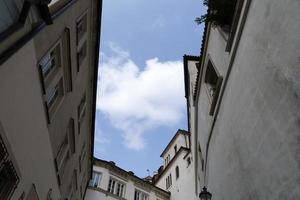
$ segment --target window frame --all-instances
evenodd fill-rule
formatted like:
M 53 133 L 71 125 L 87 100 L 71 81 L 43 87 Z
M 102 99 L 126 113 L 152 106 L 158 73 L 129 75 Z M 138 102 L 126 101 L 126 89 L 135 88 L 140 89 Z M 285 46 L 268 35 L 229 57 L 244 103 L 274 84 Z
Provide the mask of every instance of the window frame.
M 108 184 L 107 188 L 107 192 L 113 195 L 123 198 L 125 197 L 126 189 L 126 183 L 123 182 L 111 176 L 110 175 Z M 118 190 L 118 186 L 120 186 L 119 188 L 120 190 Z M 121 194 L 120 191 L 121 190 Z M 121 187 L 122 186 L 124 187 Z
M 179 177 L 179 169 L 178 164 L 175 168 L 175 173 L 176 181 Z
M 217 102 L 219 98 L 219 94 L 222 86 L 223 78 L 215 66 L 209 55 L 208 57 L 205 69 L 204 78 L 204 86 L 206 90 L 207 95 L 210 103 L 209 115 L 213 116 L 216 106 Z M 207 78 L 208 69 L 210 66 L 215 73 L 217 78 L 215 85 L 215 89 L 213 92 L 214 94 L 212 95 L 210 94 L 212 85 L 211 83 L 208 83 Z
M 89 186 L 92 187 L 96 188 L 100 188 L 100 184 L 102 179 L 103 173 L 98 171 L 93 171 L 92 179 L 90 181 Z M 98 179 L 97 182 L 95 179 L 97 178 L 95 178 L 97 175 Z
M 80 68 L 85 61 L 87 57 L 88 49 L 88 42 L 87 44 L 88 38 L 88 25 L 89 21 L 88 14 L 88 10 L 87 8 L 76 20 L 76 26 L 75 24 L 76 30 L 76 52 L 77 70 L 77 74 L 80 70 Z M 86 20 L 85 25 L 85 32 L 79 36 L 78 29 L 78 24 L 84 19 Z M 81 57 L 82 53 L 84 55 Z
M 5 181 L 2 182 L 0 189 L 0 199 L 10 199 L 18 185 L 20 181 L 20 172 L 19 172 L 12 153 L 11 152 L 8 145 L 7 144 L 8 142 L 5 136 L 5 135 L 1 122 L 0 123 L 0 139 L 1 151 L 0 153 L 3 155 L 1 160 L 0 161 L 0 172 L 2 177 L 2 174 L 8 175 L 7 176 L 10 181 L 11 182 Z

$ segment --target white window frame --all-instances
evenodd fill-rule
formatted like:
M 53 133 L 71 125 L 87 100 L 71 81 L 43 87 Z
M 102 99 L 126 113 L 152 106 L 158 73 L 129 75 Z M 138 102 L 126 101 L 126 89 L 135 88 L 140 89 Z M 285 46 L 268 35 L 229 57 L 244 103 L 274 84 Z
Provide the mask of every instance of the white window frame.
M 112 177 L 110 177 L 109 180 L 107 191 L 112 194 L 117 196 L 120 197 L 124 198 L 126 189 L 126 184 L 123 182 Z

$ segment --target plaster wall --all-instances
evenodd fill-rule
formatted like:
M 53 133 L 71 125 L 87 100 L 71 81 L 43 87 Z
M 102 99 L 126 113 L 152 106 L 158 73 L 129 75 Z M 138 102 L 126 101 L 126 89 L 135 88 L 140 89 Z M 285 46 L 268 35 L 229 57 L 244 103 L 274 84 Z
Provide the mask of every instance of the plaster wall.
M 228 80 L 220 106 L 220 110 L 212 134 L 208 150 L 207 177 L 208 187 L 214 199 L 228 199 L 228 191 L 231 191 L 230 199 L 236 200 L 245 199 L 300 199 L 300 193 L 300 99 L 300 61 L 299 57 L 300 43 L 299 32 L 300 34 L 299 16 L 300 3 L 296 0 L 279 1 L 263 0 L 252 0 L 248 14 L 235 57 L 225 52 L 222 47 L 225 41 L 220 40 L 212 28 L 206 55 L 206 63 L 208 54 L 221 74 L 225 74 L 228 68 L 228 59 L 234 59 L 231 73 Z M 198 104 L 198 138 L 205 155 L 212 118 L 208 115 L 209 103 L 208 97 L 205 93 L 205 85 L 202 79 Z
M 169 198 L 162 197 L 155 192 L 155 191 L 151 189 L 150 183 L 146 183 L 145 185 L 149 184 L 147 187 L 143 188 L 139 187 L 137 183 L 132 179 L 131 180 L 130 175 L 123 175 L 117 174 L 104 167 L 96 166 L 94 164 L 93 169 L 96 172 L 101 172 L 102 174 L 101 182 L 99 183 L 98 184 L 98 188 L 88 187 L 86 195 L 85 200 L 107 200 L 134 199 L 135 189 L 137 189 L 149 195 L 149 200 L 166 200 Z M 107 192 L 109 183 L 110 176 L 111 177 L 118 181 L 123 183 L 125 186 L 125 194 L 124 198 L 121 198 L 111 194 Z
M 190 144 L 191 156 L 193 161 L 194 167 L 193 165 L 194 170 L 194 174 L 195 190 L 195 194 L 198 194 L 197 185 L 198 176 L 198 170 L 197 172 L 198 166 L 198 155 L 197 150 L 198 152 L 197 143 L 197 138 L 195 122 L 196 119 L 195 114 L 194 94 L 195 94 L 196 81 L 198 72 L 196 65 L 196 63 L 199 63 L 199 61 L 188 61 L 187 72 L 188 70 L 189 84 L 189 93 L 187 97 L 188 104 L 187 105 L 188 112 L 189 116 L 188 115 L 189 122 L 188 120 L 190 131 L 189 129 L 190 134 L 191 146 Z
M 170 158 L 169 163 L 175 155 L 175 150 L 174 148 L 176 144 L 177 146 L 177 151 L 182 147 L 188 148 L 188 138 L 186 134 L 182 134 L 180 133 L 175 140 L 170 146 L 168 150 L 167 150 L 163 156 L 164 161 L 165 161 L 168 155 L 169 156 L 170 154 Z M 164 167 L 166 167 L 166 163 L 164 162 Z
M 27 195 L 34 183 L 40 199 L 45 199 L 50 188 L 54 199 L 60 199 L 60 193 L 57 182 L 54 167 L 53 156 L 49 134 L 39 81 L 39 75 L 36 69 L 36 63 L 37 63 L 34 45 L 33 41 L 31 40 L 11 58 L 0 67 L 0 89 L 1 93 L 0 104 L 0 121 L 4 132 L 1 136 L 6 138 L 7 142 L 6 145 L 12 151 L 8 152 L 15 158 L 15 167 L 19 173 L 20 181 L 11 199 L 19 199 L 23 192 Z
M 91 127 L 91 112 L 92 84 L 91 80 L 93 76 L 89 73 L 93 71 L 94 66 L 89 64 L 90 55 L 94 52 L 89 48 L 87 48 L 87 55 L 80 67 L 79 72 L 77 70 L 77 37 L 76 24 L 78 19 L 86 13 L 87 15 L 87 33 L 90 33 L 91 29 L 90 19 L 92 10 L 92 0 L 82 0 L 75 3 L 65 12 L 57 18 L 56 17 L 53 24 L 44 28 L 34 39 L 36 54 L 38 62 L 58 40 L 62 41 L 65 28 L 70 29 L 70 56 L 71 68 L 72 92 L 66 92 L 61 103 L 49 125 L 50 138 L 52 147 L 53 155 L 57 155 L 60 146 L 64 140 L 70 118 L 74 119 L 75 125 L 75 154 L 71 156 L 67 164 L 67 168 L 77 170 L 78 188 L 82 187 L 84 190 L 87 183 L 88 177 L 90 174 L 90 161 L 86 157 L 81 165 L 82 171 L 79 170 L 79 156 L 83 148 L 87 155 L 90 154 L 91 138 L 90 139 Z M 78 124 L 78 107 L 85 92 L 86 94 L 86 114 L 80 125 L 80 131 Z M 61 188 L 63 194 L 68 195 L 69 182 L 72 178 L 73 170 L 66 170 Z M 67 56 L 63 54 L 63 65 L 67 65 Z M 88 46 L 91 47 L 90 40 L 91 40 L 89 34 L 87 37 Z M 55 8 L 56 4 L 53 5 Z
M 185 156 L 188 152 L 186 150 L 182 150 L 178 153 L 180 154 L 167 170 L 163 174 L 155 185 L 167 191 L 171 192 L 171 200 L 182 200 L 184 199 L 195 200 L 197 199 L 194 191 L 194 173 L 193 162 L 192 162 L 188 165 L 186 158 L 184 158 Z M 168 188 L 166 188 L 166 179 L 171 173 L 172 181 L 172 185 Z M 176 180 L 176 176 L 175 169 L 177 165 L 179 168 L 179 176 Z

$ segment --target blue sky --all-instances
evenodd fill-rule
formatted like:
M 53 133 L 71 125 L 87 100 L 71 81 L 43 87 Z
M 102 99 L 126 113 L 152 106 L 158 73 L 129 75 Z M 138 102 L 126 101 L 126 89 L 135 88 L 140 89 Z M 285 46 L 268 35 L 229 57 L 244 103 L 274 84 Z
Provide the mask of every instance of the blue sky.
M 184 54 L 199 55 L 203 29 L 203 25 L 197 26 L 193 20 L 198 16 L 204 14 L 205 10 L 201 0 L 154 0 L 150 1 L 142 0 L 103 0 L 103 7 L 100 54 L 100 62 L 98 86 L 96 120 L 95 148 L 94 153 L 95 157 L 107 160 L 112 160 L 123 169 L 133 171 L 137 176 L 144 177 L 148 175 L 147 168 L 151 174 L 158 169 L 162 162 L 160 155 L 163 150 L 177 130 L 187 128 L 186 115 L 186 102 L 184 96 L 184 90 L 182 58 Z

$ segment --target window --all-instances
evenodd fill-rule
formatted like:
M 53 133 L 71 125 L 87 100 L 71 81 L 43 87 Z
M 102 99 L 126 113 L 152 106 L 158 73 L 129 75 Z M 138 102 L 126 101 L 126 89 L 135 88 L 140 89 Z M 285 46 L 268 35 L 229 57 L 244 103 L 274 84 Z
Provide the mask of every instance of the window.
M 70 148 L 68 149 L 70 149 L 70 153 L 74 154 L 75 152 L 75 137 L 74 124 L 74 120 L 72 117 L 69 121 L 68 128 L 67 127 L 67 132 L 69 143 Z
M 68 161 L 70 157 L 69 150 L 69 145 L 68 136 L 67 133 L 61 145 L 60 146 L 59 150 L 55 159 L 55 163 L 57 174 L 59 184 L 61 184 L 61 182 L 63 179 L 65 169 L 67 161 Z
M 76 192 L 77 188 L 77 170 L 74 170 L 73 172 L 72 179 L 68 187 L 68 194 L 69 192 L 68 200 L 70 200 L 74 199 L 74 196 Z
M 177 152 L 177 145 L 175 145 L 174 147 L 175 155 Z
M 77 72 L 79 72 L 81 66 L 87 54 L 87 13 L 86 13 L 78 20 L 77 21 L 76 26 L 77 38 L 76 36 L 77 42 Z
M 111 177 L 110 176 L 108 187 L 108 192 L 112 194 L 116 195 L 120 197 L 124 197 L 125 195 L 125 184 L 120 181 L 117 180 Z
M 134 200 L 149 200 L 149 195 L 141 191 L 137 190 L 135 190 Z
M 19 17 L 19 11 L 15 1 L 11 0 L 1 0 L 0 3 L 0 33 L 4 32 L 17 22 Z
M 65 85 L 65 91 L 67 92 L 71 92 L 72 90 L 72 72 L 71 53 L 70 34 L 70 30 L 69 28 L 65 28 L 63 36 L 62 49 L 64 58 L 63 61 L 63 66 Z
M 13 192 L 16 188 L 19 182 L 19 178 L 17 173 L 12 162 L 9 158 L 9 155 L 1 136 L 0 134 L 0 199 L 9 199 Z
M 79 104 L 77 112 L 78 112 L 78 133 L 80 133 L 81 124 L 83 121 L 85 115 L 86 107 L 86 95 L 85 92 Z
M 198 153 L 199 161 L 201 161 L 201 170 L 204 171 L 204 160 L 202 154 L 201 147 L 199 143 L 198 144 Z
M 213 116 L 219 93 L 221 87 L 222 81 L 223 80 L 221 76 L 219 76 L 214 67 L 211 61 L 209 59 L 207 66 L 205 77 L 205 81 L 208 94 L 209 98 L 211 102 L 211 106 L 209 114 Z
M 13 165 L 11 161 L 6 161 L 2 164 L 0 174 L 0 198 L 3 199 L 9 199 L 10 196 L 17 186 L 19 179 Z
M 172 182 L 172 177 L 170 173 L 168 177 L 167 175 L 166 182 L 166 188 L 167 190 L 170 186 L 171 188 Z
M 87 52 L 87 42 L 84 42 L 82 46 L 80 48 L 77 53 L 77 71 L 79 72 L 80 67 L 84 60 L 86 56 Z
M 45 82 L 56 72 L 59 67 L 61 67 L 61 44 L 59 41 L 41 60 L 39 64 L 42 73 L 43 81 Z
M 46 99 L 46 105 L 49 119 L 50 117 L 50 120 L 53 116 L 55 112 L 58 107 L 58 106 L 62 100 L 64 95 L 64 88 L 63 81 L 64 80 L 60 79 L 53 88 L 49 88 L 45 95 Z
M 241 16 L 242 7 L 243 7 L 245 0 L 235 0 L 234 3 L 234 7 L 231 13 L 232 13 L 232 17 L 230 23 L 229 37 L 228 38 L 226 47 L 226 51 L 230 52 L 233 42 L 237 29 L 238 23 L 240 18 L 243 18 L 246 16 L 249 8 L 249 4 L 250 2 L 251 1 L 247 0 L 247 4 L 243 13 L 242 17 Z
M 180 167 L 176 166 L 175 171 L 176 175 L 176 179 L 180 178 L 179 177 L 179 168 Z
M 85 157 L 85 152 L 86 154 L 85 147 L 85 142 L 82 147 L 81 154 L 80 152 L 79 159 L 79 170 L 81 173 L 82 169 L 82 165 L 84 161 Z
M 85 15 L 78 20 L 76 26 L 77 36 L 76 40 L 77 38 L 77 44 L 82 40 L 84 36 L 87 32 L 87 14 L 83 14 Z
M 187 157 L 187 168 L 191 163 L 191 157 Z
M 100 186 L 100 183 L 102 178 L 102 174 L 103 173 L 94 171 L 93 174 L 93 176 L 91 180 L 90 181 L 89 186 L 92 187 L 96 187 Z

